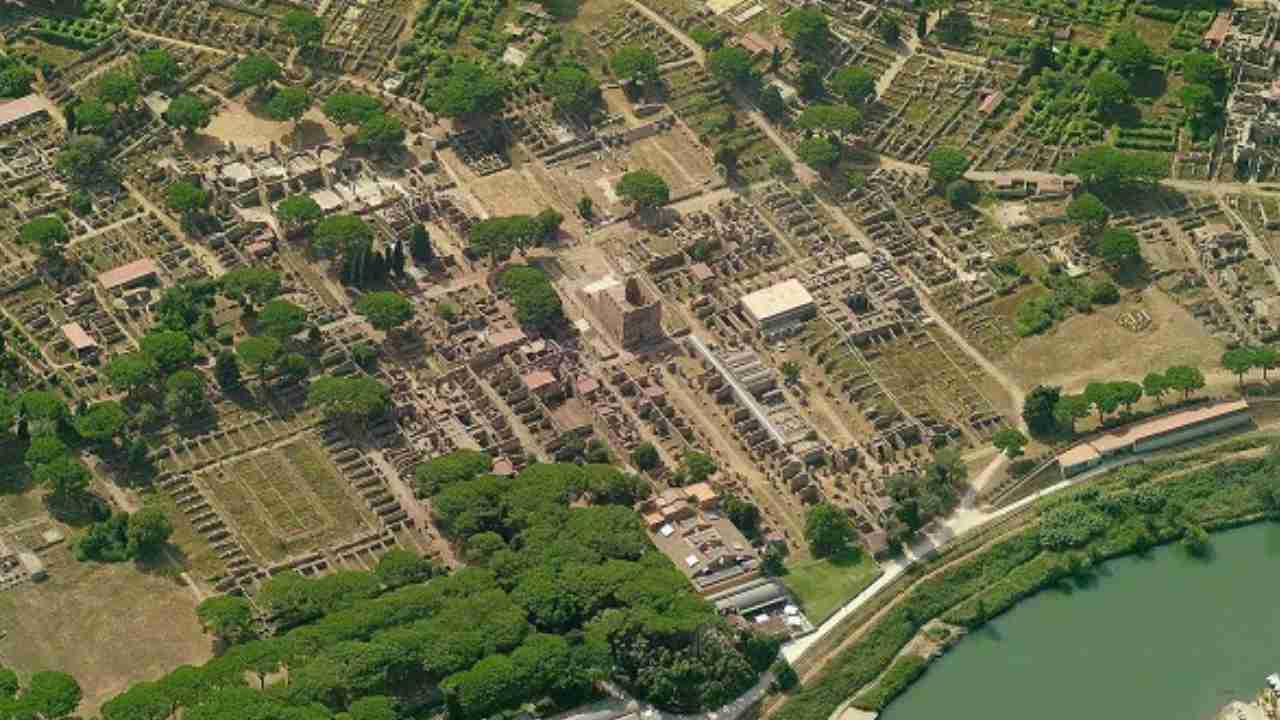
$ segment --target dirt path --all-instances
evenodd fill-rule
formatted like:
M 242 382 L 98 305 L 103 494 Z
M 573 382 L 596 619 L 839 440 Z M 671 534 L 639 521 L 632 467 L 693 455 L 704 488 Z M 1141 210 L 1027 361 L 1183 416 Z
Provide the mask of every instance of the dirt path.
M 1007 394 L 1014 408 L 1021 408 L 1025 400 L 1025 395 L 1018 383 L 1009 375 L 989 359 L 973 345 L 940 314 L 924 290 L 917 287 L 917 293 L 922 305 L 935 320 L 938 327 L 990 376 L 996 380 Z M 1019 428 L 1026 432 L 1026 426 L 1020 415 L 1015 418 Z
M 221 55 L 225 55 L 232 54 L 227 51 L 216 47 L 171 38 L 130 27 L 126 29 L 129 34 L 166 44 L 174 45 L 198 51 L 215 53 Z

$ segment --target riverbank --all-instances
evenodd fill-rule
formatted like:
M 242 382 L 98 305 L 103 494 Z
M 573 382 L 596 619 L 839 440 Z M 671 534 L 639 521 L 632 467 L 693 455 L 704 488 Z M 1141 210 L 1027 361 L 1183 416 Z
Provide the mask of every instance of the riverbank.
M 935 618 L 970 629 L 981 627 L 1025 597 L 1075 577 L 1084 577 L 1102 560 L 1140 552 L 1181 538 L 1194 528 L 1215 529 L 1258 519 L 1265 508 L 1256 488 L 1263 470 L 1272 467 L 1263 457 L 1217 462 L 1224 452 L 1240 452 L 1265 445 L 1267 438 L 1253 438 L 1246 442 L 1229 443 L 1227 447 L 1121 468 L 1084 487 L 1071 488 L 1036 503 L 1034 521 L 976 552 L 915 582 L 907 592 L 861 631 L 859 639 L 829 662 L 816 679 L 790 697 L 776 713 L 785 720 L 826 720 L 851 696 L 855 706 L 878 711 L 887 705 L 919 676 L 919 664 L 899 656 L 927 622 Z M 899 664 L 898 672 L 886 672 L 894 664 Z
M 1274 598 L 1280 590 L 1280 577 L 1273 571 L 1280 561 L 1280 523 L 1257 523 L 1213 535 L 1210 552 L 1195 557 L 1178 543 L 1106 562 L 1093 570 L 1092 575 L 1034 595 L 970 635 L 944 657 L 931 664 L 922 678 L 885 710 L 879 720 L 912 720 L 948 716 L 958 699 L 971 700 L 985 720 L 1077 720 L 1081 718 L 1147 718 L 1163 720 L 1210 720 L 1229 699 L 1253 697 L 1266 675 L 1277 669 L 1273 638 L 1280 632 L 1280 616 L 1275 611 Z

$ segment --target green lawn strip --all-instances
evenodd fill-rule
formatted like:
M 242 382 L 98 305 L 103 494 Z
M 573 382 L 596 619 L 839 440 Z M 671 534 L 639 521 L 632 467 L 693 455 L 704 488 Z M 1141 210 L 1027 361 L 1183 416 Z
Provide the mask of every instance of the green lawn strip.
M 801 563 L 789 569 L 788 573 L 782 580 L 799 601 L 808 619 L 816 625 L 821 624 L 842 605 L 858 595 L 881 575 L 881 570 L 869 556 L 856 550 L 851 550 L 834 557 Z

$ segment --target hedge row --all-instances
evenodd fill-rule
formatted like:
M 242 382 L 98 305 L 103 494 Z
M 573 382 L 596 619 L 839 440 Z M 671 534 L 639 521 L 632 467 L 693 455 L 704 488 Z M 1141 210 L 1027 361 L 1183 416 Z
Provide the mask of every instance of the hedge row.
M 858 697 L 853 704 L 856 708 L 878 712 L 883 710 L 893 700 L 913 684 L 928 668 L 928 660 L 918 655 L 908 654 L 898 658 L 875 686 Z

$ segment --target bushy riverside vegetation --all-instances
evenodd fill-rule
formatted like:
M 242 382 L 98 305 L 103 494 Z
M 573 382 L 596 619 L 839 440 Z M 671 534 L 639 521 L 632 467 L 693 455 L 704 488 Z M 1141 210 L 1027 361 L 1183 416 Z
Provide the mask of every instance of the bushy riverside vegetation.
M 216 597 L 200 606 L 201 623 L 223 643 L 224 652 L 199 668 L 182 667 L 157 681 L 137 684 L 101 707 L 103 720 L 163 720 L 181 707 L 192 718 L 288 718 L 316 720 L 367 715 L 388 720 L 444 709 L 453 720 L 491 717 L 534 703 L 540 715 L 579 704 L 595 696 L 595 682 L 606 678 L 660 706 L 690 712 L 728 702 L 749 689 L 777 655 L 778 641 L 731 627 L 648 540 L 638 515 L 625 505 L 600 504 L 624 473 L 606 466 L 534 464 L 513 479 L 487 475 L 489 458 L 466 451 L 425 464 L 418 476 L 432 491 L 445 528 L 465 545 L 470 566 L 444 576 L 416 557 L 385 559 L 374 572 L 342 572 L 312 580 L 287 572 L 266 581 L 256 598 L 279 631 L 257 638 L 246 603 L 236 598 Z M 287 669 L 289 682 L 266 683 L 266 677 Z M 570 501 L 587 498 L 598 504 L 570 507 Z
M 867 630 L 863 637 L 832 660 L 817 680 L 794 694 L 776 716 L 782 720 L 827 720 L 839 705 L 856 694 L 855 707 L 880 711 L 925 670 L 907 655 L 895 662 L 897 655 L 926 623 L 935 618 L 972 629 L 980 627 L 1024 598 L 1043 589 L 1089 574 L 1096 562 L 1146 550 L 1158 544 L 1200 536 L 1203 530 L 1226 527 L 1280 511 L 1280 446 L 1273 446 L 1263 458 L 1228 461 L 1196 467 L 1217 453 L 1238 451 L 1261 446 L 1266 440 L 1253 435 L 1209 451 L 1119 469 L 1098 482 L 1045 499 L 1036 510 L 1039 520 L 919 583 Z M 1065 532 L 1067 518 L 1090 518 L 1085 532 Z

